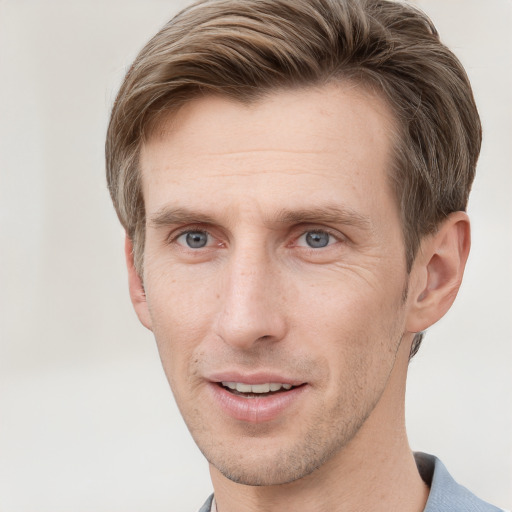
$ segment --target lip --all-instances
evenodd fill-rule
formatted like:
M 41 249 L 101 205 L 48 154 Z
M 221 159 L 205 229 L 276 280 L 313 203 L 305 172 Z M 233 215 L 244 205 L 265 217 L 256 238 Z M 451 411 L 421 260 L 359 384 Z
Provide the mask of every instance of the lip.
M 299 380 L 276 373 L 272 372 L 260 372 L 248 374 L 244 374 L 237 372 L 223 372 L 212 374 L 207 376 L 207 380 L 208 380 L 214 383 L 227 382 L 237 382 L 254 385 L 268 383 L 287 383 L 293 386 L 300 386 L 306 382 Z
M 243 375 L 232 373 L 224 373 L 211 378 L 208 387 L 214 401 L 224 414 L 236 420 L 253 424 L 269 422 L 278 418 L 286 413 L 288 409 L 292 408 L 301 395 L 309 388 L 306 383 L 273 374 L 263 374 Z M 248 398 L 231 393 L 219 383 L 223 381 L 234 382 L 241 382 L 254 385 L 271 382 L 282 383 L 288 383 L 299 387 L 262 397 Z

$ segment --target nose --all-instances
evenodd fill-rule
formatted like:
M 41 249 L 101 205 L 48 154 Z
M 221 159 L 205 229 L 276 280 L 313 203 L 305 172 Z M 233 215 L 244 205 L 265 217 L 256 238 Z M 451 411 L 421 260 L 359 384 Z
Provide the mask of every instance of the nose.
M 283 293 L 276 263 L 272 261 L 271 256 L 264 254 L 244 254 L 239 251 L 230 258 L 223 270 L 221 300 L 221 305 L 217 319 L 216 331 L 223 341 L 234 348 L 245 350 L 251 350 L 257 345 L 276 342 L 282 339 L 286 332 L 286 321 L 284 311 Z

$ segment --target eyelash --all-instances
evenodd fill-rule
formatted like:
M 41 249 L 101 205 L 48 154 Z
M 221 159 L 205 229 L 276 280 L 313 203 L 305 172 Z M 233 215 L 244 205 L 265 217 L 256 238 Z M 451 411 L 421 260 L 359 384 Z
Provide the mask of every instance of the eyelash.
M 168 237 L 166 241 L 170 244 L 177 243 L 177 240 L 184 235 L 191 233 L 203 233 L 210 237 L 216 238 L 210 231 L 203 226 L 188 226 L 185 228 L 183 228 L 176 232 L 171 233 Z
M 322 249 L 326 249 L 338 242 L 338 243 L 344 241 L 345 237 L 328 229 L 328 228 L 311 227 L 306 229 L 302 228 L 299 234 L 293 237 L 293 243 L 286 245 L 289 247 L 299 247 L 299 248 L 307 251 L 318 252 Z M 208 245 L 201 248 L 194 249 L 178 243 L 178 239 L 184 235 L 191 233 L 197 232 L 206 234 L 208 237 L 215 238 L 215 235 L 203 226 L 188 226 L 180 230 L 176 233 L 171 234 L 168 239 L 168 243 L 175 243 L 186 249 L 196 252 L 202 249 L 208 249 L 212 247 Z M 325 246 L 317 248 L 308 246 L 301 246 L 297 245 L 297 242 L 308 233 L 326 233 L 330 238 L 329 243 Z M 331 239 L 335 239 L 333 243 L 331 243 Z M 225 245 L 220 242 L 219 246 Z
M 325 249 L 336 243 L 341 241 L 341 238 L 339 234 L 336 234 L 329 230 L 324 228 L 322 229 L 317 228 L 308 229 L 303 231 L 299 236 L 294 239 L 294 244 L 297 244 L 298 241 L 305 236 L 310 233 L 321 234 L 325 234 L 329 236 L 329 240 L 326 246 L 319 247 L 303 246 L 297 246 L 302 249 L 314 251 L 318 251 L 322 249 Z

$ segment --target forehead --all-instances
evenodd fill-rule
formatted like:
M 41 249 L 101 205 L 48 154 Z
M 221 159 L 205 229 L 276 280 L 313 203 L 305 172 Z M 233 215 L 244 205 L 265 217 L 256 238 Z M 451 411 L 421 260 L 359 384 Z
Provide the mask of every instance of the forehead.
M 208 96 L 193 100 L 165 119 L 143 146 L 141 153 L 143 191 L 147 211 L 174 201 L 178 203 L 191 200 L 189 189 L 194 186 L 195 196 L 205 204 L 213 191 L 218 195 L 225 192 L 264 204 L 270 200 L 302 201 L 322 195 L 332 203 L 341 188 L 345 195 L 364 196 L 370 201 L 374 193 L 390 192 L 387 176 L 391 163 L 395 123 L 387 104 L 379 97 L 353 84 L 329 84 L 321 87 L 274 92 L 253 103 L 245 104 L 217 96 Z

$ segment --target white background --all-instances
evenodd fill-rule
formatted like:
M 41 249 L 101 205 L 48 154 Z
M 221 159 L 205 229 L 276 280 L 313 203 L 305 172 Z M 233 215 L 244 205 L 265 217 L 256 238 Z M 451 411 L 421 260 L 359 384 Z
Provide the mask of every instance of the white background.
M 142 45 L 185 2 L 150 0 L 56 1 L 0 0 L 0 512 L 148 512 L 197 510 L 211 490 L 207 466 L 185 429 L 165 380 L 151 334 L 139 325 L 129 303 L 122 251 L 123 237 L 105 187 L 103 147 L 109 110 L 123 74 Z M 473 221 L 473 248 L 462 289 L 452 312 L 430 331 L 418 356 L 411 365 L 408 394 L 408 426 L 412 448 L 439 455 L 456 478 L 483 498 L 512 510 L 512 294 L 512 210 L 511 206 L 512 86 L 512 3 L 508 0 L 425 0 L 418 3 L 430 14 L 446 41 L 467 67 L 481 112 L 486 135 L 469 211 Z

